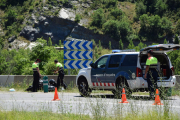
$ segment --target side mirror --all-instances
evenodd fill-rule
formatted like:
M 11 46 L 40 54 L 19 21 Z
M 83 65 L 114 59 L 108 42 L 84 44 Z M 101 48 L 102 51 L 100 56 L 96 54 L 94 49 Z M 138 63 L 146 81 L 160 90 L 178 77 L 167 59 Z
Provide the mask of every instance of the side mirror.
M 95 63 L 91 63 L 90 65 L 92 68 L 96 68 L 96 67 Z

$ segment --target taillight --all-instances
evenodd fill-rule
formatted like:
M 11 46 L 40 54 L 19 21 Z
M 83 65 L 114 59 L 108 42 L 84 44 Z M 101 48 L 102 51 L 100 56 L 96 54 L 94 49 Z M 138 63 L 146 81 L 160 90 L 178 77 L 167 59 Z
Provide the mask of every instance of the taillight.
M 175 72 L 174 67 L 171 68 L 172 74 L 171 75 L 173 76 Z
M 142 70 L 140 68 L 136 68 L 136 77 L 142 77 Z

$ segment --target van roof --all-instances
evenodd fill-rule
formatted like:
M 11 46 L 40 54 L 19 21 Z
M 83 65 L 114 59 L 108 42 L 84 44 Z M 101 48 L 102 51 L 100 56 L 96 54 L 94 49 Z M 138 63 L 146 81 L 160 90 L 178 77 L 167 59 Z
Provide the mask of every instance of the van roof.
M 107 55 L 116 55 L 129 54 L 139 54 L 139 52 L 119 52 L 121 53 L 116 53 L 104 54 Z M 103 54 L 103 56 L 104 56 L 104 55 Z

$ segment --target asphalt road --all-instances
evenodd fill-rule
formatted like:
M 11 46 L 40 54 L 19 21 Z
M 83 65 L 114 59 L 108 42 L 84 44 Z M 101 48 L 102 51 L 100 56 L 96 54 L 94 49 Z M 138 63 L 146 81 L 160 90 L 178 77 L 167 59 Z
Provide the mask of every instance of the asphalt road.
M 169 108 L 170 111 L 174 113 L 179 113 L 180 109 L 180 98 L 176 96 L 171 97 L 166 100 L 164 100 L 160 101 L 166 105 L 158 106 L 151 105 L 154 103 L 154 100 L 148 100 L 148 96 L 134 96 L 133 98 L 129 99 L 128 100 L 129 103 L 124 104 L 118 103 L 122 100 L 120 99 L 115 99 L 113 95 L 109 94 L 98 94 L 90 95 L 92 96 L 86 98 L 79 95 L 79 93 L 65 93 L 59 92 L 59 98 L 62 100 L 58 101 L 51 101 L 54 97 L 54 93 L 44 93 L 38 92 L 38 93 L 16 92 L 0 92 L 0 106 L 1 110 L 5 110 L 10 111 L 8 110 L 29 111 L 47 111 L 61 113 L 73 113 L 78 114 L 99 115 L 124 115 L 127 113 L 133 113 L 138 114 L 144 112 L 153 111 L 162 112 L 166 109 Z

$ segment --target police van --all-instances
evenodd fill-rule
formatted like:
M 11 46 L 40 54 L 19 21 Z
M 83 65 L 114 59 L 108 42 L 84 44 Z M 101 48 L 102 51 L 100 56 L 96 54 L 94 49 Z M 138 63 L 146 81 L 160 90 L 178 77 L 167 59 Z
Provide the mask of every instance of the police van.
M 147 81 L 144 77 L 146 65 L 145 64 L 148 57 L 147 54 L 147 50 L 152 49 L 154 54 L 152 55 L 158 59 L 158 65 L 157 67 L 159 76 L 158 79 L 158 87 L 164 88 L 165 92 L 168 88 L 175 86 L 176 80 L 176 78 L 174 74 L 174 69 L 168 56 L 166 53 L 175 50 L 179 50 L 180 46 L 180 45 L 172 44 L 161 44 L 157 45 L 149 46 L 143 49 L 139 52 L 136 52 L 132 50 L 113 50 L 111 54 L 107 54 L 100 57 L 95 63 L 91 63 L 90 66 L 92 67 L 85 68 L 80 70 L 76 78 L 76 84 L 78 87 L 81 96 L 89 96 L 92 91 L 96 89 L 101 90 L 107 90 L 112 91 L 112 93 L 120 97 L 122 93 L 122 89 L 125 88 L 126 93 L 127 97 L 131 96 L 132 92 L 135 91 L 148 91 L 148 86 Z

